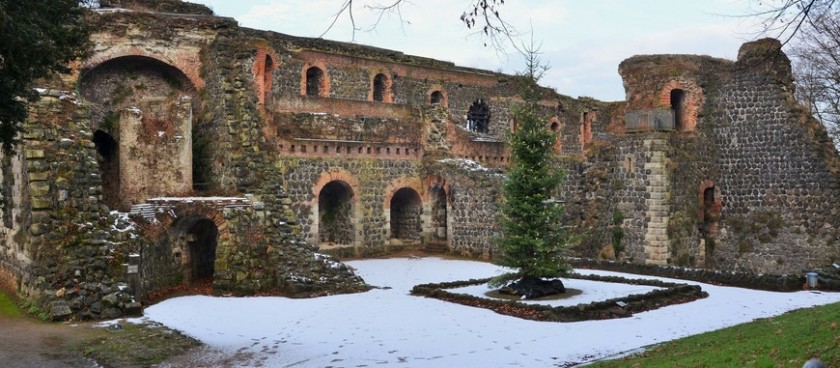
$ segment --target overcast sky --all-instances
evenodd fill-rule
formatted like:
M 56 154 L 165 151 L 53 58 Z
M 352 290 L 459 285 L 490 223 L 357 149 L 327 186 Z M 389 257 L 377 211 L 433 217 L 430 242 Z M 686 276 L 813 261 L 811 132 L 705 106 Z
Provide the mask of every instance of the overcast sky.
M 542 43 L 543 58 L 551 68 L 540 83 L 572 97 L 588 96 L 607 101 L 624 100 L 624 91 L 617 67 L 622 60 L 637 54 L 700 54 L 735 60 L 740 44 L 758 38 L 756 18 L 743 16 L 756 13 L 757 1 L 746 0 L 510 0 L 500 7 L 501 16 L 521 31 L 529 31 L 532 24 L 535 40 Z M 521 58 L 512 53 L 507 57 L 498 55 L 493 48 L 485 47 L 481 38 L 471 37 L 458 18 L 472 1 L 468 0 L 413 0 L 401 6 L 403 23 L 396 15 L 386 16 L 372 32 L 358 31 L 354 35 L 347 16 L 343 17 L 324 37 L 328 39 L 360 43 L 453 62 L 459 65 L 512 73 L 524 69 Z M 345 0 L 188 0 L 210 6 L 217 15 L 235 18 L 241 26 L 305 37 L 319 37 L 327 28 Z M 357 0 L 355 15 L 358 26 L 367 27 L 374 23 L 374 13 L 364 8 L 364 4 L 386 3 L 391 0 Z

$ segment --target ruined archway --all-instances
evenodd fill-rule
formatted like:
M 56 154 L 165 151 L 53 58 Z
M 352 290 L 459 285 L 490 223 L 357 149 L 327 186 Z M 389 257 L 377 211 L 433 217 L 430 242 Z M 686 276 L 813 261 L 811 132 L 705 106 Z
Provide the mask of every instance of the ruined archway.
M 470 107 L 467 116 L 467 129 L 474 132 L 483 133 L 488 133 L 491 115 L 490 109 L 486 102 L 482 99 L 477 99 Z
M 432 233 L 430 237 L 430 242 L 445 243 L 448 238 L 448 232 L 447 221 L 448 217 L 447 208 L 447 194 L 445 188 L 439 184 L 431 185 L 429 192 L 430 224 Z
M 318 194 L 318 236 L 321 244 L 328 243 L 343 245 L 352 244 L 354 240 L 353 193 L 353 189 L 347 182 L 339 180 L 335 180 L 325 184 Z
M 212 285 L 213 278 L 215 273 L 215 264 L 219 238 L 219 231 L 216 223 L 208 217 L 196 215 L 179 218 L 173 225 L 181 244 L 179 246 L 184 283 L 188 285 Z
M 100 161 L 103 180 L 104 201 L 109 207 L 127 211 L 131 204 L 142 202 L 147 198 L 168 193 L 188 192 L 192 187 L 193 154 L 192 135 L 192 119 L 198 103 L 196 88 L 184 72 L 171 65 L 151 57 L 130 55 L 110 59 L 82 72 L 79 82 L 80 95 L 89 103 L 95 135 L 94 144 L 102 157 Z
M 420 196 L 413 188 L 402 188 L 395 192 L 391 199 L 390 206 L 390 229 L 391 239 L 398 239 L 404 241 L 419 241 L 422 233 L 422 223 L 421 219 L 422 211 L 422 204 Z

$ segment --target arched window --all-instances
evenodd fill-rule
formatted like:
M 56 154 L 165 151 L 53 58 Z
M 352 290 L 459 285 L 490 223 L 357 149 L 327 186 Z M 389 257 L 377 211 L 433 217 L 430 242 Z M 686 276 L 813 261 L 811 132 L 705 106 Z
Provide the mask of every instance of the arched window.
M 322 88 L 324 77 L 324 72 L 319 68 L 314 66 L 307 69 L 306 74 L 306 96 L 320 96 Z
M 485 102 L 483 99 L 477 99 L 470 107 L 467 116 L 467 129 L 474 132 L 483 133 L 489 133 L 489 124 L 491 115 L 489 106 Z
M 678 131 L 684 130 L 685 120 L 685 108 L 686 98 L 684 90 L 680 89 L 674 89 L 670 91 L 670 104 L 674 119 L 674 129 Z
M 430 96 L 430 100 L 431 104 L 436 105 L 441 104 L 443 101 L 443 96 L 442 92 L 438 91 L 433 91 Z
M 373 84 L 373 95 L 372 97 L 374 101 L 382 102 L 386 102 L 388 94 L 389 82 L 388 78 L 384 74 L 380 73 L 374 77 Z

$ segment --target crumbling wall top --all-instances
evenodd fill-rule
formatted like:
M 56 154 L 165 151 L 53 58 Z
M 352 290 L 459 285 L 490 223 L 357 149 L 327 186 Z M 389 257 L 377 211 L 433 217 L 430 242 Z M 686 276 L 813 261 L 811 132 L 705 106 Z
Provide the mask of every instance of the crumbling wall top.
M 213 11 L 206 6 L 178 0 L 99 0 L 100 7 L 105 8 L 120 8 L 141 11 L 147 11 L 165 13 L 172 13 L 198 15 L 206 15 L 210 16 L 214 15 Z

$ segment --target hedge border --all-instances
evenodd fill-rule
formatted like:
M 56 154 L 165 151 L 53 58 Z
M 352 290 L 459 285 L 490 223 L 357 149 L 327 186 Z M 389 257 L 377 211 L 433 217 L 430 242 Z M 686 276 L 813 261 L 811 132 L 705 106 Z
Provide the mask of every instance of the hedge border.
M 444 290 L 487 283 L 490 278 L 438 283 L 421 284 L 413 287 L 410 294 L 429 297 L 464 305 L 488 309 L 500 314 L 536 321 L 571 322 L 631 317 L 635 313 L 658 309 L 665 306 L 686 303 L 709 296 L 699 285 L 691 285 L 666 282 L 659 280 L 631 279 L 613 276 L 584 275 L 573 273 L 567 278 L 604 282 L 663 287 L 644 294 L 633 294 L 623 297 L 572 306 L 551 307 L 546 305 L 528 304 L 515 301 L 505 301 L 449 292 Z

